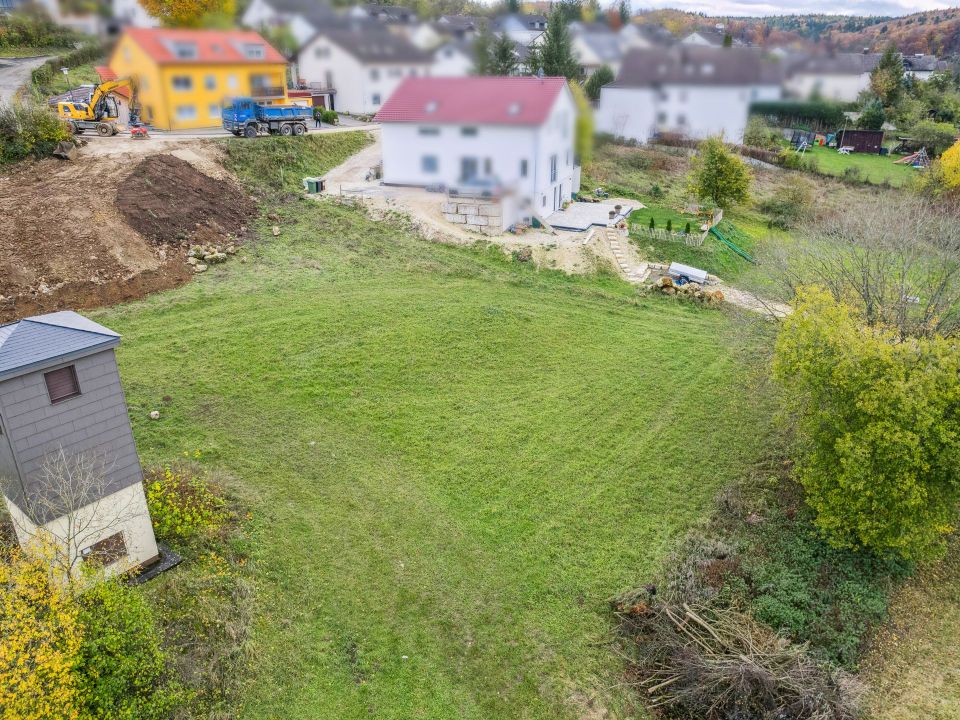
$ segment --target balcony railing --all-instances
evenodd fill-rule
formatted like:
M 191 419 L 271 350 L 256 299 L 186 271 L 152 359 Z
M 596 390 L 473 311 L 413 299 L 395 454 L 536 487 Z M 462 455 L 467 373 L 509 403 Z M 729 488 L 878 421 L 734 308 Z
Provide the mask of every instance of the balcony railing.
M 253 86 L 251 89 L 251 96 L 255 98 L 272 98 L 283 97 L 285 93 L 283 85 L 271 86 L 262 85 L 264 86 Z

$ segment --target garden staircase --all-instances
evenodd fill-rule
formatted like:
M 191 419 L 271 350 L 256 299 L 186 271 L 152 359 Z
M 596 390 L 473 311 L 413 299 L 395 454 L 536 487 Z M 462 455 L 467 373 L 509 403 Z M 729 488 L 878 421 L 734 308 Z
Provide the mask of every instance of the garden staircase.
M 650 272 L 647 263 L 633 264 L 622 245 L 625 241 L 614 227 L 602 229 L 603 236 L 614 255 L 620 270 L 629 282 L 639 284 L 646 280 Z

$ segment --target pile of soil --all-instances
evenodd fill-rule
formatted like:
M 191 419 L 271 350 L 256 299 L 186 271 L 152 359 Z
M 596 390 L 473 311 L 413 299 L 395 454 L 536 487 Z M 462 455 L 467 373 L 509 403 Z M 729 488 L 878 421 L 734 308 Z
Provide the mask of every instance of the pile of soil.
M 205 175 L 188 162 L 175 156 L 165 154 L 148 157 L 138 164 L 124 183 L 118 188 L 116 204 L 129 225 L 153 243 L 169 245 L 185 245 L 194 240 L 209 242 L 212 238 L 243 234 L 248 223 L 256 214 L 256 207 L 252 200 L 232 183 Z
M 86 309 L 131 300 L 187 282 L 194 274 L 184 246 L 192 241 L 212 245 L 244 239 L 243 229 L 255 212 L 254 204 L 221 168 L 215 146 L 186 141 L 172 151 L 193 158 L 194 164 L 170 155 L 166 148 L 137 143 L 117 148 L 123 152 L 95 154 L 85 149 L 73 163 L 59 160 L 26 161 L 0 169 L 0 322 L 62 309 Z

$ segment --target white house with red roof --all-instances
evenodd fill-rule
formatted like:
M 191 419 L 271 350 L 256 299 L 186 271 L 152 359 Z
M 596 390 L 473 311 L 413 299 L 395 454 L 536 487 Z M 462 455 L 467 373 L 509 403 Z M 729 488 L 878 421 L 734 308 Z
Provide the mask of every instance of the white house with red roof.
M 579 168 L 574 153 L 576 106 L 565 78 L 510 77 L 433 77 L 405 79 L 375 117 L 382 127 L 383 183 L 412 186 L 440 186 L 469 194 L 501 194 L 513 197 L 518 220 L 530 221 L 534 216 L 544 217 L 561 208 L 579 188 Z

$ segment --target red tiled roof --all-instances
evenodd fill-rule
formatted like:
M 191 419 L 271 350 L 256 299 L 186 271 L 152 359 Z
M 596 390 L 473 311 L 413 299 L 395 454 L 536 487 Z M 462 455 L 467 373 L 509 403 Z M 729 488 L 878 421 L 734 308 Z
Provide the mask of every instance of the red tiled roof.
M 107 66 L 95 66 L 95 69 L 99 76 L 101 83 L 118 79 L 117 73 Z M 113 92 L 124 97 L 129 98 L 131 93 L 129 87 L 121 87 L 114 90 Z
M 223 31 L 213 30 L 129 28 L 125 31 L 157 64 L 236 63 L 260 62 L 265 63 L 286 63 L 285 58 L 258 33 L 250 31 Z M 193 43 L 196 47 L 196 56 L 188 59 L 177 58 L 173 50 L 173 43 Z M 252 59 L 245 56 L 242 51 L 242 44 L 259 44 L 264 46 L 264 57 L 260 59 Z
M 556 99 L 566 85 L 565 78 L 507 77 L 410 77 L 398 87 L 376 115 L 377 122 L 418 122 L 463 124 L 540 125 L 545 122 Z

